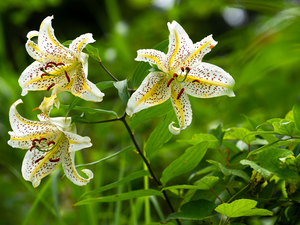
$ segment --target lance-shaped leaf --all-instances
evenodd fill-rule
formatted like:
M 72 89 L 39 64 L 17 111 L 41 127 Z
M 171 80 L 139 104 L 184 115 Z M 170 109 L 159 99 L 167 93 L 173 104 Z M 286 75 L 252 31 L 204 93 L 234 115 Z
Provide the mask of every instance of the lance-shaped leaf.
M 127 79 L 121 81 L 115 82 L 113 84 L 118 91 L 118 93 L 122 101 L 126 104 L 127 104 L 129 97 L 128 87 L 127 83 Z
M 257 204 L 257 202 L 253 200 L 247 199 L 238 199 L 240 200 L 236 200 L 231 203 L 224 203 L 218 206 L 215 210 L 216 211 L 227 216 L 228 217 L 232 218 L 246 216 L 272 216 L 273 214 L 274 213 L 270 211 L 265 209 L 260 209 L 254 208 Z
M 271 177 L 271 172 L 266 169 L 263 168 L 258 165 L 254 162 L 249 160 L 242 160 L 239 162 L 243 165 L 248 165 L 261 175 L 263 178 L 267 180 L 268 179 Z
M 201 133 L 199 134 L 194 134 L 190 140 L 178 140 L 178 142 L 181 142 L 189 144 L 194 145 L 198 144 L 204 141 L 210 141 L 211 143 L 210 148 L 217 148 L 219 147 L 219 143 L 217 138 L 213 135 L 211 134 Z
M 215 204 L 214 203 L 207 200 L 201 199 L 200 200 L 194 201 L 189 202 L 181 206 L 180 211 L 181 212 L 177 212 L 170 214 L 167 218 L 167 220 L 174 219 L 194 220 L 203 220 L 207 218 L 211 217 L 213 209 L 215 206 Z
M 101 59 L 99 55 L 99 50 L 91 45 L 89 44 L 87 44 L 85 48 L 88 55 L 95 59 L 96 60 L 100 62 L 101 62 Z
M 170 179 L 171 179 L 183 173 L 189 172 L 197 166 L 205 154 L 210 144 L 210 142 L 206 141 L 207 142 L 202 142 L 187 149 L 185 153 L 175 160 L 163 171 L 161 180 L 164 186 Z
M 223 174 L 226 176 L 234 175 L 240 177 L 246 181 L 246 182 L 250 182 L 250 176 L 249 178 L 248 174 L 241 170 L 235 169 L 229 169 L 225 167 L 220 163 L 219 162 L 219 166 Z
M 74 204 L 74 206 L 89 204 L 99 202 L 116 202 L 121 201 L 128 200 L 141 197 L 150 196 L 156 195 L 157 196 L 163 197 L 163 194 L 159 191 L 151 189 L 146 189 L 148 190 L 138 190 L 132 191 L 125 193 L 120 193 L 122 194 L 108 196 L 93 198 L 85 199 Z

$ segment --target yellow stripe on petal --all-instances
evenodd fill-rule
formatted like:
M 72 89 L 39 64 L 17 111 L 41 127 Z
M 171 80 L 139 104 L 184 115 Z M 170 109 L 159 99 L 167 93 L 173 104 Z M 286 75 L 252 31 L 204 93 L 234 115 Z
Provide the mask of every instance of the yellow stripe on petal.
M 175 29 L 174 28 L 175 42 L 175 49 L 170 59 L 169 67 L 171 68 L 171 66 L 173 62 L 174 58 L 178 52 L 179 50 L 179 40 L 178 35 Z
M 150 55 L 148 55 L 142 54 L 137 56 L 141 57 L 145 57 L 153 60 L 157 63 L 157 65 L 161 66 L 161 64 L 158 58 L 155 57 Z
M 194 57 L 202 50 L 209 45 L 209 44 L 213 41 L 211 40 L 205 43 L 205 44 L 201 46 L 187 59 L 184 63 L 188 62 L 190 60 Z
M 192 82 L 196 80 L 200 81 L 200 83 L 209 84 L 207 85 L 212 85 L 216 86 L 223 87 L 231 89 L 234 89 L 229 85 L 221 82 L 209 80 L 202 78 L 196 78 L 191 76 L 187 76 L 186 81 L 187 82 Z
M 83 44 L 88 40 L 90 39 L 88 38 L 85 39 L 79 43 L 77 47 L 77 51 L 80 52 L 80 50 Z
M 141 98 L 139 100 L 135 105 L 136 106 L 143 102 L 144 101 L 150 98 L 151 96 L 154 100 L 155 99 L 154 94 L 155 93 L 159 92 L 160 87 L 161 89 L 161 83 L 163 82 L 156 82 L 158 83 L 154 84 L 152 88 Z M 163 102 L 158 100 L 158 102 L 157 100 L 158 104 L 162 103 Z
M 47 29 L 48 35 L 52 43 L 56 45 L 58 47 L 62 49 L 62 47 L 56 42 L 52 36 L 50 29 L 50 27 L 47 27 Z

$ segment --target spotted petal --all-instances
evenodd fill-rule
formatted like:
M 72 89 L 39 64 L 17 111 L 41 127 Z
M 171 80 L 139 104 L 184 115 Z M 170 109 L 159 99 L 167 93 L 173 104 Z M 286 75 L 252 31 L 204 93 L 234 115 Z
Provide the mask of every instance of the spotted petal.
M 157 105 L 162 103 L 169 99 L 170 95 L 170 88 L 167 87 L 168 81 L 169 80 L 164 73 L 158 72 L 152 72 L 147 75 L 147 76 L 143 81 L 139 88 L 136 90 L 129 100 L 127 106 L 126 113 L 130 116 L 134 115 L 133 114 L 138 112 L 149 107 Z
M 235 83 L 233 78 L 229 74 L 219 67 L 208 63 L 201 63 L 199 66 L 191 70 L 188 75 L 185 82 L 181 85 L 185 88 L 186 93 L 195 97 L 202 98 L 207 98 L 216 97 L 224 95 L 228 95 L 230 98 L 235 96 L 232 89 Z
M 176 135 L 180 133 L 181 130 L 186 128 L 191 123 L 192 119 L 192 111 L 191 107 L 190 102 L 186 93 L 184 88 L 183 90 L 181 86 L 180 88 L 180 84 L 173 82 L 171 85 L 171 101 L 177 117 L 179 125 L 179 128 L 173 126 L 173 121 L 169 126 L 169 128 L 170 132 Z
M 63 161 L 62 165 L 65 173 L 68 178 L 75 184 L 81 186 L 86 185 L 93 177 L 93 172 L 87 169 L 83 169 L 82 172 L 84 172 L 88 177 L 87 179 L 80 176 L 77 171 L 75 167 L 74 159 L 75 157 L 75 152 L 71 152 L 67 154 Z
M 169 43 L 168 52 L 164 61 L 164 65 L 167 69 L 169 71 L 174 71 L 178 70 L 190 55 L 194 53 L 195 49 L 193 43 L 186 32 L 185 31 L 176 21 L 171 22 L 173 23 L 168 23 L 168 27 L 170 32 L 169 39 Z
M 70 62 L 74 60 L 74 53 L 67 48 L 62 45 L 56 38 L 54 34 L 54 29 L 52 28 L 51 21 L 53 18 L 53 16 L 47 16 L 43 21 L 40 27 L 38 39 L 38 45 L 41 52 L 45 54 L 49 54 L 53 57 L 57 59 L 62 59 L 66 61 Z
M 201 61 L 205 54 L 209 53 L 211 50 L 217 43 L 212 37 L 212 35 L 210 35 L 208 36 L 195 44 L 194 43 L 195 52 L 189 56 L 183 64 L 183 67 L 186 68 L 186 67 L 193 68 L 197 66 L 201 63 Z
M 138 50 L 137 52 L 138 54 L 136 58 L 135 59 L 136 61 L 140 61 L 149 62 L 149 63 L 157 65 L 159 69 L 165 72 L 167 72 L 167 69 L 164 67 L 163 62 L 166 56 L 165 53 L 162 52 L 157 50 L 149 49 L 145 49 L 141 50 Z
M 69 148 L 69 152 L 72 152 L 83 149 L 83 148 L 87 148 L 92 146 L 91 139 L 88 137 L 87 136 L 83 137 L 77 134 L 71 132 L 63 131 L 64 135 L 69 139 L 69 144 L 70 144 Z
M 40 50 L 37 44 L 32 41 L 31 38 L 39 35 L 38 31 L 30 31 L 27 35 L 28 40 L 25 46 L 28 53 L 31 57 L 38 61 L 42 61 L 44 56 L 44 55 Z
M 23 161 L 22 168 L 22 174 L 24 179 L 32 182 L 33 187 L 37 187 L 40 184 L 40 180 L 55 170 L 61 162 L 62 162 L 68 151 L 68 139 L 66 139 L 62 133 L 61 133 L 55 145 L 54 149 L 48 152 L 43 152 L 36 149 L 31 149 L 33 150 L 27 152 Z
M 69 46 L 69 49 L 78 54 L 80 54 L 82 50 L 87 44 L 95 42 L 95 40 L 93 38 L 91 33 L 86 33 L 88 34 L 84 34 L 80 36 L 74 40 L 72 42 Z

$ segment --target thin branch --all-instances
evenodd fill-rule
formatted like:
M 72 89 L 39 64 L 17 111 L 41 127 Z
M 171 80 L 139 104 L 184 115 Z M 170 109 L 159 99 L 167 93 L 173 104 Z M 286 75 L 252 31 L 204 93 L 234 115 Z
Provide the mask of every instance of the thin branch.
M 225 202 L 216 194 L 212 188 L 210 188 L 210 189 L 217 198 L 223 203 Z
M 118 82 L 119 80 L 110 73 L 102 63 L 103 62 L 99 62 L 101 66 L 108 74 L 109 75 L 116 81 Z

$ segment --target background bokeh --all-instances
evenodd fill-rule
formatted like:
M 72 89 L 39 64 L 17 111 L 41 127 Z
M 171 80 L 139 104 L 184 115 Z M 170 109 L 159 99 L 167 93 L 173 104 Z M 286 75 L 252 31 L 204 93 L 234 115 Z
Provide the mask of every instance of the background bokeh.
M 108 70 L 120 80 L 131 77 L 138 63 L 134 60 L 137 50 L 151 48 L 168 37 L 167 22 L 175 20 L 181 24 L 195 43 L 210 34 L 220 43 L 202 60 L 217 65 L 232 75 L 236 82 L 234 90 L 236 98 L 223 97 L 210 99 L 198 99 L 190 97 L 193 110 L 193 123 L 178 136 L 174 137 L 153 155 L 150 161 L 159 177 L 164 168 L 177 157 L 183 153 L 187 146 L 175 141 L 179 139 L 189 139 L 195 133 L 202 133 L 221 124 L 226 128 L 242 125 L 245 121 L 244 115 L 260 122 L 275 117 L 283 117 L 292 107 L 297 100 L 300 90 L 300 43 L 300 14 L 299 1 L 295 0 L 146 0 L 15 0 L 6 1 L 0 0 L 0 140 L 1 144 L 0 157 L 0 224 L 129 224 L 131 217 L 129 202 L 91 205 L 71 208 L 71 206 L 84 192 L 115 181 L 125 175 L 142 168 L 142 161 L 135 151 L 89 167 L 94 172 L 95 178 L 85 187 L 77 187 L 64 177 L 60 170 L 44 179 L 38 188 L 33 189 L 31 183 L 24 181 L 20 172 L 25 151 L 11 148 L 7 143 L 9 136 L 7 132 L 11 130 L 8 119 L 8 111 L 11 104 L 21 97 L 21 89 L 17 81 L 22 72 L 33 60 L 25 51 L 26 36 L 29 31 L 38 29 L 45 16 L 54 15 L 53 25 L 56 36 L 60 42 L 74 39 L 84 33 L 92 33 L 96 41 L 93 46 L 99 48 L 101 58 Z M 119 122 L 94 125 L 77 125 L 78 133 L 83 136 L 88 135 L 92 140 L 94 146 L 76 153 L 77 164 L 92 162 L 114 153 L 132 144 L 123 125 Z M 121 116 L 126 106 L 118 97 L 116 88 L 104 90 L 105 96 L 102 103 L 81 103 L 86 106 L 116 111 Z M 18 106 L 19 112 L 28 119 L 36 120 L 37 111 L 30 111 L 39 105 L 44 96 L 51 95 L 46 92 L 30 92 L 23 98 L 24 104 Z M 155 127 L 163 118 L 156 118 L 137 125 L 135 132 L 139 145 L 143 145 Z M 89 64 L 89 80 L 95 83 L 111 80 L 97 62 L 90 57 Z M 143 187 L 143 183 L 138 181 L 104 194 L 112 194 Z M 68 105 L 73 98 L 68 92 L 59 95 L 62 104 Z M 111 119 L 108 115 L 90 115 L 90 119 L 97 120 Z M 54 109 L 52 116 L 65 116 L 65 110 Z M 153 211 L 153 221 L 159 221 L 159 216 Z M 137 211 L 141 222 L 144 215 Z M 175 182 L 180 183 L 181 176 Z M 74 111 L 72 115 L 80 114 Z M 150 180 L 150 186 L 155 186 Z M 168 214 L 168 209 L 162 209 Z

